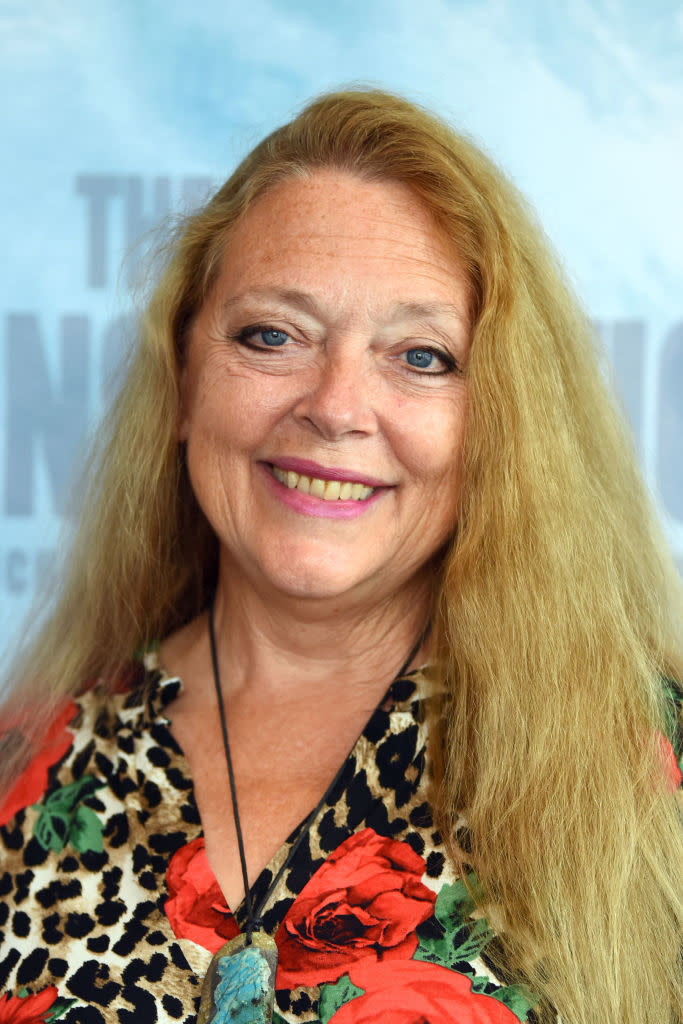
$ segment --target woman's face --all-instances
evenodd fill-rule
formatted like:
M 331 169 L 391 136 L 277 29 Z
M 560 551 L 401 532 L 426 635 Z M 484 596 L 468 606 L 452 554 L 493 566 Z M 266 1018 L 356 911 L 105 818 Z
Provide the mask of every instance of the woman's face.
M 187 442 L 187 464 L 197 498 L 219 539 L 231 579 L 251 584 L 266 594 L 376 602 L 390 597 L 418 575 L 455 527 L 461 456 L 467 416 L 466 368 L 471 338 L 468 283 L 446 238 L 409 189 L 399 183 L 368 182 L 342 172 L 327 170 L 286 180 L 255 202 L 229 237 L 217 280 L 194 323 L 181 382 L 180 439 Z

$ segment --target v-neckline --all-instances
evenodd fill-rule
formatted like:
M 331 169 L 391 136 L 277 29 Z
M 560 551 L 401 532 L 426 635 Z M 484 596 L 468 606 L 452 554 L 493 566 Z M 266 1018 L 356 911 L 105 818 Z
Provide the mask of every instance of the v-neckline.
M 418 719 L 412 706 L 428 697 L 424 666 L 396 677 L 372 712 L 318 803 L 299 822 L 280 845 L 249 887 L 254 917 L 262 922 L 265 930 L 273 934 L 281 924 L 290 906 L 332 851 L 320 857 L 321 864 L 316 865 L 312 858 L 310 872 L 299 883 L 291 884 L 292 874 L 306 844 L 302 830 L 309 834 L 314 828 L 318 832 L 323 819 L 336 805 L 358 771 L 357 759 L 364 744 L 374 744 L 388 729 L 387 718 L 398 713 L 408 714 L 417 725 Z M 179 762 L 178 769 L 188 783 L 187 797 L 196 812 L 197 838 L 205 838 L 204 828 L 196 801 L 194 780 L 186 754 L 171 730 L 172 718 L 167 714 L 173 702 L 185 688 L 179 675 L 168 674 L 159 664 L 156 652 L 145 654 L 144 663 L 146 671 L 146 716 L 150 724 L 163 727 L 165 735 L 164 745 L 171 748 Z M 355 827 L 346 827 L 347 834 L 337 845 L 360 829 L 374 803 L 385 798 L 383 788 L 376 779 L 374 789 L 369 789 L 365 807 L 354 806 Z M 207 865 L 211 876 L 239 930 L 243 931 L 247 924 L 246 893 L 236 908 L 231 907 L 221 889 L 212 866 L 207 858 Z M 276 898 L 283 885 L 283 879 L 287 882 L 283 896 Z M 420 784 L 420 777 L 415 778 L 415 789 Z

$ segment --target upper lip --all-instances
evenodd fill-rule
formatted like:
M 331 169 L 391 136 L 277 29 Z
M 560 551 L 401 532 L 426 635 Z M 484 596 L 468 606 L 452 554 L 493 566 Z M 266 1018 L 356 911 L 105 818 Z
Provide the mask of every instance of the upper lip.
M 360 471 L 337 467 L 327 467 L 310 460 L 285 457 L 270 460 L 270 464 L 286 471 L 290 470 L 300 475 L 326 480 L 337 480 L 358 483 L 374 488 L 392 486 L 381 479 L 368 476 Z

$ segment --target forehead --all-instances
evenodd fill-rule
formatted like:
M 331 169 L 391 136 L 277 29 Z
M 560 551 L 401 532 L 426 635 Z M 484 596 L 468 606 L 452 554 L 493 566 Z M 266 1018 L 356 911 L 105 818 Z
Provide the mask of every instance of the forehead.
M 255 200 L 227 238 L 220 273 L 222 287 L 237 291 L 257 281 L 264 285 L 301 287 L 331 277 L 338 291 L 345 285 L 356 290 L 371 282 L 375 290 L 380 280 L 385 290 L 398 292 L 407 287 L 417 293 L 429 293 L 433 299 L 453 298 L 453 293 L 469 292 L 469 285 L 454 245 L 426 207 L 406 184 L 388 181 L 367 181 L 346 172 L 323 170 L 285 180 Z

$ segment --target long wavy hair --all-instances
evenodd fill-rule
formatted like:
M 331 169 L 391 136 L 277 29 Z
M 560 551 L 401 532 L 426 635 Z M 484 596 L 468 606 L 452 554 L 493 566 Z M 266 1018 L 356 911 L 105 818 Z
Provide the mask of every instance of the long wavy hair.
M 324 95 L 259 144 L 204 208 L 181 224 L 168 245 L 163 272 L 146 308 L 124 385 L 102 427 L 88 473 L 89 484 L 55 604 L 11 669 L 27 702 L 42 709 L 32 722 L 38 736 L 56 702 L 97 676 L 112 681 L 137 648 L 172 631 L 204 609 L 216 582 L 217 543 L 191 491 L 177 437 L 178 383 L 189 329 L 215 279 L 232 228 L 256 198 L 285 178 L 332 167 L 372 180 L 405 183 L 453 240 L 471 280 L 476 309 L 468 377 L 469 409 L 459 521 L 436 585 L 434 625 L 438 668 L 447 692 L 432 735 L 439 769 L 434 798 L 445 834 L 457 857 L 461 814 L 468 823 L 468 859 L 479 876 L 478 898 L 500 926 L 500 961 L 542 995 L 541 1016 L 554 1006 L 566 1024 L 672 1024 L 682 999 L 676 954 L 680 935 L 681 851 L 674 800 L 666 787 L 660 734 L 668 714 L 662 676 L 681 676 L 683 604 L 678 577 L 665 550 L 621 415 L 609 395 L 589 324 L 523 199 L 476 146 L 418 107 L 385 92 L 352 90 Z

